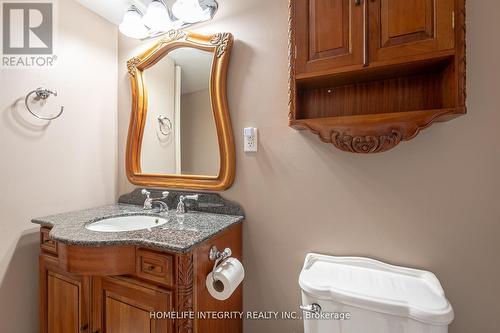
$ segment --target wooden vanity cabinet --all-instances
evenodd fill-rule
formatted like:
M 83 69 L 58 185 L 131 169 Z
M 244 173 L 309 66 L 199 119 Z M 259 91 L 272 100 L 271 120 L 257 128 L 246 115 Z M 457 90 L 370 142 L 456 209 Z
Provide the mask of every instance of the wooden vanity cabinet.
M 412 139 L 423 129 L 436 122 L 449 120 L 466 113 L 466 85 L 465 0 L 290 0 L 289 49 L 289 125 L 295 129 L 312 131 L 323 141 L 347 152 L 362 153 L 373 153 L 386 151 L 393 148 L 401 142 Z
M 64 245 L 50 239 L 49 234 L 50 229 L 41 228 L 40 239 L 40 333 L 211 333 L 242 333 L 242 319 L 218 320 L 196 318 L 197 313 L 207 311 L 242 311 L 242 289 L 241 285 L 227 301 L 219 301 L 210 296 L 205 285 L 205 279 L 214 266 L 207 256 L 212 245 L 222 249 L 230 247 L 235 258 L 241 259 L 242 253 L 241 224 L 235 224 L 214 237 L 198 245 L 186 253 L 177 253 L 137 247 L 133 259 L 130 255 L 129 246 L 124 247 L 125 251 L 121 251 L 119 246 L 113 247 L 115 253 L 123 253 L 123 258 L 112 256 L 117 260 L 133 260 L 133 264 L 109 265 L 109 269 L 114 272 L 118 269 L 123 270 L 121 275 L 107 275 L 102 264 L 102 258 L 109 259 L 105 252 L 100 259 L 95 248 L 88 248 L 91 255 L 85 255 L 85 247 L 76 247 L 77 251 L 81 256 L 78 260 L 72 261 L 73 253 L 70 246 Z M 150 313 L 175 313 L 176 318 L 157 318 Z M 89 268 L 93 273 L 86 275 L 81 272 Z M 107 248 L 103 246 L 102 251 L 107 252 Z M 75 274 L 67 270 L 80 272 Z M 100 268 L 95 271 L 92 266 Z

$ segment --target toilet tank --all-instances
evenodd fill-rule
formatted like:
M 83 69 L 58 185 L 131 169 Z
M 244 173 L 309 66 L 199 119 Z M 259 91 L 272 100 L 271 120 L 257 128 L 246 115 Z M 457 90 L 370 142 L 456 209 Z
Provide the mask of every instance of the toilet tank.
M 390 265 L 382 262 L 366 258 L 352 257 L 336 257 L 310 253 L 306 257 L 299 281 L 302 292 L 302 304 L 305 333 L 446 333 L 454 317 L 453 311 L 436 276 L 430 272 Z

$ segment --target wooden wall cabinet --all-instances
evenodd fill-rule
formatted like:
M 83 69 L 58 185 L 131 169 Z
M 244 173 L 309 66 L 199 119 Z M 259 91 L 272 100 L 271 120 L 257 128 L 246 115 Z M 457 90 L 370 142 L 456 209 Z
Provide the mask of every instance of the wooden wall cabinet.
M 341 150 L 357 153 L 372 153 L 386 151 L 393 148 L 401 142 L 415 137 L 419 131 L 438 121 L 446 121 L 466 113 L 465 0 L 290 0 L 289 55 L 290 68 L 289 93 L 290 100 L 289 125 L 297 129 L 307 129 L 318 135 L 322 141 L 333 144 Z
M 135 255 L 132 259 L 128 251 L 129 246 L 123 247 L 117 246 L 111 247 L 118 253 L 123 253 L 123 257 L 105 255 L 109 248 L 92 248 L 76 247 L 80 260 L 68 265 L 68 253 L 74 250 L 49 238 L 49 229 L 41 228 L 40 245 L 41 251 L 39 263 L 40 301 L 40 333 L 207 333 L 211 332 L 226 333 L 242 333 L 242 320 L 236 318 L 227 320 L 205 319 L 198 319 L 196 313 L 211 311 L 242 311 L 242 285 L 238 288 L 227 301 L 219 301 L 210 296 L 205 285 L 205 279 L 214 266 L 208 257 L 209 250 L 214 245 L 221 249 L 229 246 L 232 250 L 232 256 L 241 260 L 242 251 L 241 224 L 236 224 L 196 247 L 188 253 L 173 253 L 138 247 L 134 249 Z M 151 317 L 152 312 L 157 313 L 175 312 L 177 317 L 170 319 Z M 122 261 L 133 260 L 133 264 L 115 265 L 115 260 Z M 101 258 L 96 254 L 95 249 L 99 249 L 103 254 Z M 114 274 L 119 271 L 119 275 L 108 275 L 107 269 Z M 194 317 L 182 315 L 192 312 Z M 89 269 L 89 274 L 85 274 L 84 269 Z

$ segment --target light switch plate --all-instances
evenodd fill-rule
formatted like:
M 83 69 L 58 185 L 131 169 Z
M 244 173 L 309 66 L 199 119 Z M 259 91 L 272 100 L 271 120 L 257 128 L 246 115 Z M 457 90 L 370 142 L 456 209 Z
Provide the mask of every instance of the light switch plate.
M 244 151 L 247 152 L 257 152 L 258 150 L 258 137 L 257 128 L 253 128 L 249 127 L 244 129 Z

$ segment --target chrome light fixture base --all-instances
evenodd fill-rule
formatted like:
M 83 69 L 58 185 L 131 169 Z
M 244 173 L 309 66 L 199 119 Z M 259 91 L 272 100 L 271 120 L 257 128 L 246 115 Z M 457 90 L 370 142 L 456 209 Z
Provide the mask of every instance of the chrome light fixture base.
M 215 0 L 193 0 L 198 1 L 200 8 L 208 14 L 206 18 L 200 19 L 195 22 L 186 22 L 178 18 L 172 13 L 172 9 L 168 7 L 164 0 L 157 0 L 157 2 L 161 2 L 169 12 L 171 20 L 171 25 L 170 29 L 160 30 L 155 30 L 151 29 L 145 25 L 143 27 L 149 31 L 145 37 L 138 38 L 137 35 L 129 35 L 122 31 L 121 32 L 125 35 L 131 38 L 143 40 L 146 40 L 158 37 L 167 34 L 172 30 L 179 30 L 187 28 L 199 23 L 210 21 L 214 17 L 218 10 L 219 6 L 218 2 Z M 132 5 L 128 12 L 133 11 L 138 12 L 142 17 L 145 14 L 139 10 L 136 5 Z M 177 0 L 178 2 L 183 0 Z

